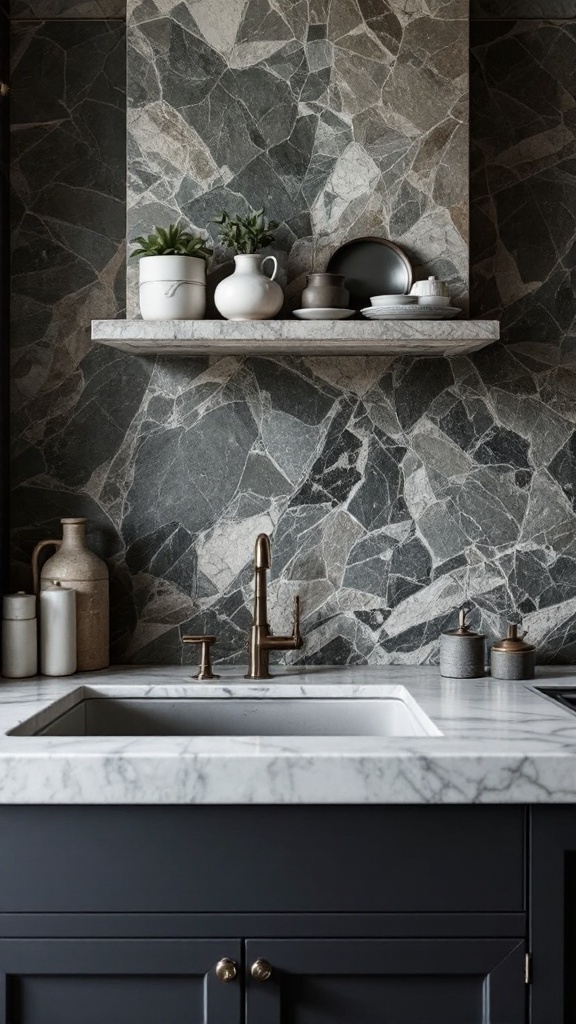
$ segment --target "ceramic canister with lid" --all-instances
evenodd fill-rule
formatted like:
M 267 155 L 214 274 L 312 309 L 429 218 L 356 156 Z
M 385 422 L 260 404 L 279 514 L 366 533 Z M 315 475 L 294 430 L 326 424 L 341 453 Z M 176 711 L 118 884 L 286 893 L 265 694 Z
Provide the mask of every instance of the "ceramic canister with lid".
M 85 535 L 86 518 L 65 518 L 61 521 L 63 529 L 63 540 L 46 540 L 37 545 L 33 554 L 33 564 L 35 587 L 37 591 L 53 586 L 55 582 L 76 591 L 77 667 L 79 671 L 98 670 L 109 666 L 109 575 L 106 563 L 89 549 Z M 41 550 L 47 546 L 55 546 L 59 550 L 44 563 L 38 580 L 38 561 Z
M 76 593 L 74 589 L 62 587 L 60 581 L 53 581 L 53 585 L 43 588 L 40 593 L 40 667 L 42 674 L 52 676 L 65 676 L 76 672 L 77 662 L 76 615 Z
M 3 601 L 2 646 L 2 675 L 8 678 L 26 678 L 37 674 L 37 637 L 36 596 L 21 592 L 4 596 Z
M 505 680 L 526 680 L 533 679 L 535 674 L 535 646 L 525 642 L 526 631 L 519 637 L 517 624 L 511 623 L 508 626 L 507 636 L 496 642 L 491 648 L 491 673 L 494 678 Z
M 414 283 L 409 294 L 420 296 L 448 296 L 449 294 L 447 283 L 438 279 L 434 276 L 430 276 L 425 280 L 421 280 Z
M 485 673 L 485 635 L 472 631 L 467 624 L 466 619 L 470 609 L 466 607 L 460 609 L 459 616 L 459 624 L 456 629 L 442 633 L 440 640 L 440 674 L 445 677 L 462 679 L 483 677 Z

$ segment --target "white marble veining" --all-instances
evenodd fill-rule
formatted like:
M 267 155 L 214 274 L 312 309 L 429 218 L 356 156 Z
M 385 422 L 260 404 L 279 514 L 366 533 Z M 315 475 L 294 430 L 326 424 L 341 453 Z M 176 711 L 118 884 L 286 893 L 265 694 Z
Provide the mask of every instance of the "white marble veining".
M 372 321 L 364 320 L 328 321 L 273 320 L 247 322 L 218 320 L 184 321 L 118 320 L 92 320 L 92 340 L 135 354 L 196 355 L 336 355 L 397 354 L 454 356 L 476 351 L 498 340 L 500 327 L 497 321 L 481 320 L 423 321 Z
M 0 681 L 0 804 L 73 804 L 366 803 L 576 803 L 576 715 L 533 691 L 531 684 L 485 680 L 459 681 L 441 680 L 436 667 L 387 666 L 296 669 L 276 667 L 276 680 L 265 683 L 246 683 L 238 669 L 222 669 L 221 681 L 201 684 L 190 681 L 189 667 L 123 667 L 59 680 Z M 183 696 L 288 696 L 297 686 L 302 696 L 340 696 L 342 683 L 353 687 L 358 696 L 373 695 L 382 684 L 404 687 L 440 730 L 441 736 L 402 738 L 311 736 L 287 737 L 74 737 L 6 735 L 35 715 L 33 728 L 39 728 L 54 716 L 48 705 L 61 698 L 61 711 L 77 702 L 79 688 L 131 696 Z M 536 685 L 576 685 L 574 669 L 540 669 Z

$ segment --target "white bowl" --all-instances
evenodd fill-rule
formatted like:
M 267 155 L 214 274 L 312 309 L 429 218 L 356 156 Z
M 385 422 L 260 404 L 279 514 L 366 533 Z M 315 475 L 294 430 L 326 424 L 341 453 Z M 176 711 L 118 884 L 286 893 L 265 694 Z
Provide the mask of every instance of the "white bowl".
M 413 304 L 417 302 L 417 295 L 412 295 L 402 294 L 400 295 L 384 295 L 374 296 L 370 298 L 371 304 L 374 306 L 403 305 Z
M 434 295 L 419 295 L 417 297 L 419 305 L 436 306 L 449 306 L 451 301 L 450 296 Z

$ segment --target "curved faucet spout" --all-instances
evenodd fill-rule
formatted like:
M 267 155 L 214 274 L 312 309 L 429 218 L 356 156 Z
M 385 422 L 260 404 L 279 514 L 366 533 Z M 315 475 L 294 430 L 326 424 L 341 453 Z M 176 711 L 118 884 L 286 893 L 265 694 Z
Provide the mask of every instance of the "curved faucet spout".
M 269 664 L 269 651 L 300 649 L 303 642 L 300 632 L 299 621 L 299 598 L 295 596 L 294 607 L 294 621 L 292 636 L 273 636 L 267 621 L 267 587 L 266 572 L 271 566 L 271 553 L 270 540 L 267 534 L 262 533 L 257 536 L 254 554 L 254 614 L 250 634 L 248 671 L 246 678 L 255 679 L 270 679 Z
M 271 565 L 271 552 L 269 535 L 262 533 L 257 536 L 254 554 L 254 565 L 255 569 L 270 569 Z

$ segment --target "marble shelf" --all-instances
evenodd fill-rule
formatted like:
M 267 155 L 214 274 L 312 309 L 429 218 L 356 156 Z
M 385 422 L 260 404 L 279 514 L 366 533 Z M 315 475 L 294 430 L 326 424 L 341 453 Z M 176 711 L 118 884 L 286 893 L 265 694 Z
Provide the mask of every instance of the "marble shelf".
M 228 355 L 380 355 L 455 356 L 474 352 L 499 340 L 499 325 L 497 321 L 484 320 L 418 321 L 387 321 L 371 322 L 366 320 L 329 321 L 271 320 L 254 322 L 215 320 L 189 321 L 117 320 L 92 320 L 92 340 L 135 355 L 221 356 Z

